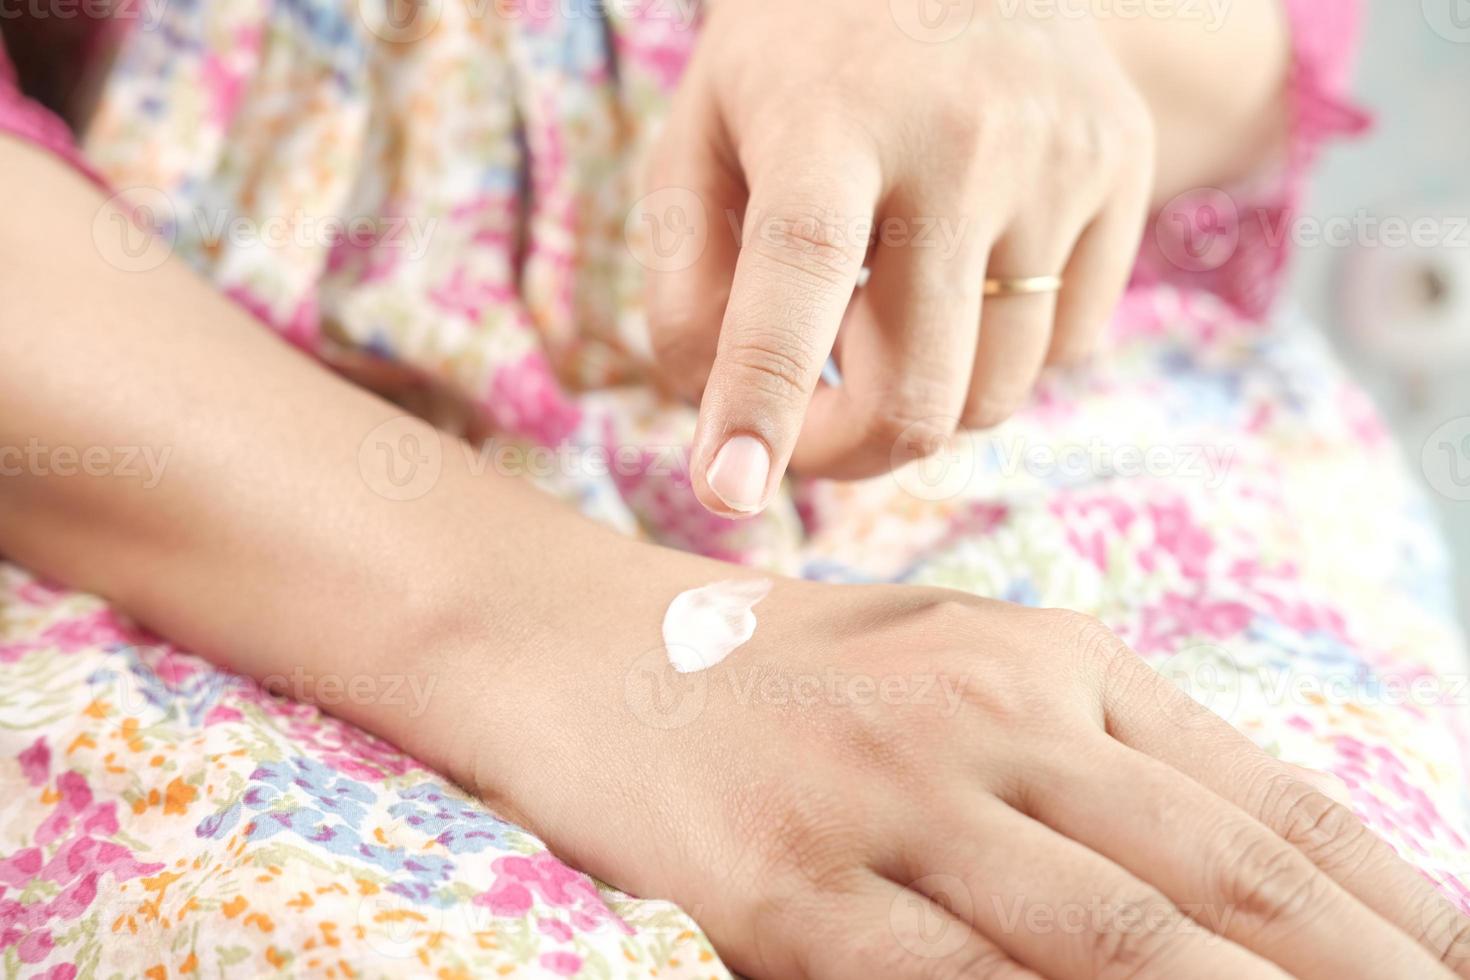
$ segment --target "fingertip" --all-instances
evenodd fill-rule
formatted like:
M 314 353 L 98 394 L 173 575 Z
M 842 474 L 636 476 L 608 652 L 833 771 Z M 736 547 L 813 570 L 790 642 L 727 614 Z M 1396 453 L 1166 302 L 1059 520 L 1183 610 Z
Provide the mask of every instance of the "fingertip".
M 714 455 L 704 475 L 704 484 L 713 500 L 701 496 L 701 502 L 711 511 L 722 516 L 747 517 L 757 514 L 766 506 L 772 466 L 771 454 L 765 443 L 753 435 L 738 433 L 727 438 Z

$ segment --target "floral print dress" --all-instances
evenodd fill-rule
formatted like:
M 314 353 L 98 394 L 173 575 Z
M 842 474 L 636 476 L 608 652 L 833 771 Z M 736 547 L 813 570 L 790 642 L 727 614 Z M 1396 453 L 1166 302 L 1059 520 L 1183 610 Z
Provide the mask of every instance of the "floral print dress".
M 711 517 L 694 502 L 680 452 L 692 436 L 693 412 L 662 399 L 648 380 L 640 306 L 639 228 L 626 224 L 638 170 L 700 28 L 698 4 L 656 0 L 617 4 L 447 1 L 416 6 L 424 22 L 391 22 L 354 0 L 177 0 L 119 7 L 107 71 L 79 149 L 56 120 L 0 83 L 0 127 L 49 147 L 150 212 L 176 252 L 274 331 L 335 365 L 357 352 L 391 360 L 453 401 L 466 427 L 524 446 L 618 461 L 614 467 L 552 467 L 536 476 L 547 491 L 632 535 L 813 580 L 933 584 L 1098 615 L 1169 676 L 1281 758 L 1341 776 L 1358 816 L 1470 910 L 1470 735 L 1464 641 L 1453 622 L 1444 555 L 1425 506 L 1377 415 L 1311 326 L 1268 310 L 1284 257 L 1264 231 L 1287 212 L 1320 139 L 1363 122 L 1340 98 L 1354 18 L 1342 3 L 1290 0 L 1297 55 L 1289 90 L 1295 126 L 1288 156 L 1268 179 L 1175 202 L 1149 233 L 1104 360 L 1093 371 L 1049 379 L 1017 418 L 929 463 L 855 485 L 791 481 L 766 515 L 738 523 Z M 140 629 L 100 601 L 0 561 L 0 949 L 6 977 L 369 976 L 728 977 L 695 921 L 675 906 L 620 894 L 556 860 L 537 839 L 395 749 L 312 707 L 282 699 Z

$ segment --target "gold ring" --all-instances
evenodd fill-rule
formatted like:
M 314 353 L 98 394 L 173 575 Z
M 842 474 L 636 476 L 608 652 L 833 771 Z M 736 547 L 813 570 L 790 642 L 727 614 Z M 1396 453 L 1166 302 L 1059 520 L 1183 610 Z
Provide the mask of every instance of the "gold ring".
M 1062 277 L 1055 275 L 1045 275 L 1032 277 L 999 279 L 987 278 L 985 281 L 983 295 L 989 297 L 1056 292 L 1062 287 Z

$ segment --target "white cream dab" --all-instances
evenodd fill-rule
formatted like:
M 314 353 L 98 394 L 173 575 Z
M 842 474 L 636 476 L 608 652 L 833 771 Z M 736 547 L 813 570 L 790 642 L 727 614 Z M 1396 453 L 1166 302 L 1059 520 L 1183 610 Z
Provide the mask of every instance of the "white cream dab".
M 753 607 L 770 592 L 773 583 L 768 579 L 724 580 L 680 593 L 669 605 L 663 621 L 663 638 L 670 663 L 678 673 L 691 673 L 714 667 L 753 636 L 757 623 Z

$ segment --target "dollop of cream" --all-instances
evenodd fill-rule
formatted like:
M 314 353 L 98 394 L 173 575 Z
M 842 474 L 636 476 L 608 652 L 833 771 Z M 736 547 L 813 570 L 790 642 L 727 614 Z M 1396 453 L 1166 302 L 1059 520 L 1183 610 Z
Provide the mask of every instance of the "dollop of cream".
M 774 583 L 765 578 L 721 581 L 681 593 L 672 600 L 665 614 L 662 630 L 666 651 L 673 669 L 681 673 L 693 673 L 715 666 L 753 636 L 757 623 L 753 607 L 768 595 Z

